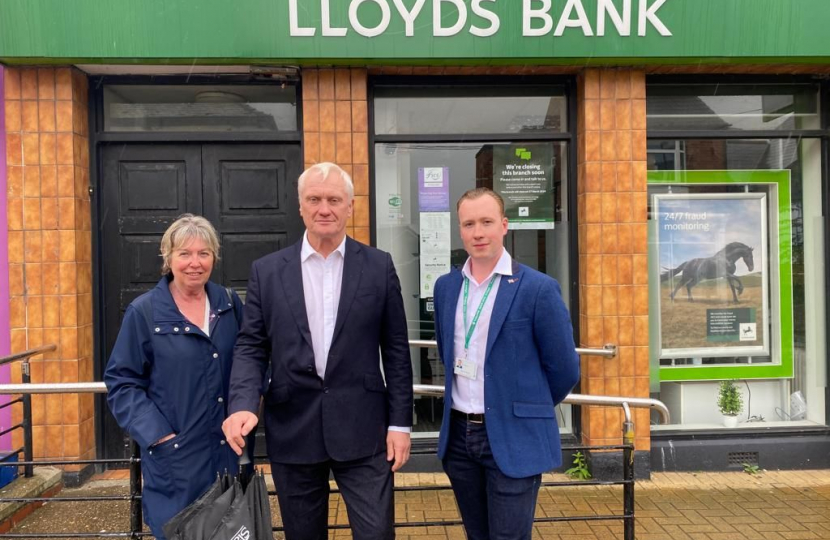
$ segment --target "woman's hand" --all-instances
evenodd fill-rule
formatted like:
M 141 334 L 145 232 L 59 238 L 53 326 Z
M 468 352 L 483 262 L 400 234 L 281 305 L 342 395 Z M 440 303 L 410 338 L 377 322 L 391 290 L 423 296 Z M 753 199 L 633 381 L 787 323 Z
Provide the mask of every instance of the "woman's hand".
M 163 437 L 154 443 L 151 447 L 153 447 L 175 438 L 176 434 L 175 433 L 171 433 Z

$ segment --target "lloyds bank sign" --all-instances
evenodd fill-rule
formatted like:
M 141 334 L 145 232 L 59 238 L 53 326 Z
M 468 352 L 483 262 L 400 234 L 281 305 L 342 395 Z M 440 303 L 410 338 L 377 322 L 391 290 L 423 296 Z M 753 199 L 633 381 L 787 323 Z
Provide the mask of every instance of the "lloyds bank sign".
M 502 19 L 497 8 L 509 11 L 511 22 L 521 21 L 521 37 L 563 36 L 565 32 L 580 32 L 584 36 L 604 36 L 607 30 L 622 36 L 646 36 L 649 30 L 663 36 L 672 36 L 671 32 L 659 17 L 658 12 L 668 0 L 573 0 L 559 1 L 554 7 L 554 0 L 430 0 L 431 18 L 425 11 L 426 0 L 416 0 L 407 3 L 403 0 L 319 0 L 319 17 L 300 13 L 302 0 L 288 0 L 288 15 L 290 23 L 290 35 L 296 37 L 313 37 L 318 34 L 325 37 L 344 37 L 353 32 L 368 38 L 378 37 L 388 31 L 394 18 L 404 29 L 403 37 L 416 37 L 416 33 L 436 37 L 451 37 L 465 32 L 484 39 L 495 35 L 502 29 Z M 339 13 L 341 21 L 347 14 L 348 26 L 337 26 L 331 21 Z M 503 30 L 518 35 L 517 28 Z
M 653 63 L 827 63 L 830 59 L 830 40 L 826 40 L 826 21 L 830 20 L 830 0 L 140 0 L 0 0 L 0 62 L 9 64 L 56 63 L 222 63 L 324 65 L 408 64 L 435 65 L 517 64 L 630 65 Z

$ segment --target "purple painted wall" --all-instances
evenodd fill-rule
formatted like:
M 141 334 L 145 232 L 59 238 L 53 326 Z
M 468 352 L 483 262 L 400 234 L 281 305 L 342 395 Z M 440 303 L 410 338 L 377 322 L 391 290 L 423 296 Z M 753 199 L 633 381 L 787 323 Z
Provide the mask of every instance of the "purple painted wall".
M 8 241 L 7 198 L 6 140 L 5 121 L 5 90 L 4 67 L 0 64 L 0 357 L 10 354 L 9 286 Z M 10 408 L 0 409 L 0 431 L 6 429 L 11 426 L 11 413 Z M 11 451 L 11 435 L 0 436 L 0 451 Z M 0 383 L 10 383 L 10 366 L 1 366 L 0 371 Z M 6 396 L 0 396 L 0 403 L 8 402 L 10 398 Z

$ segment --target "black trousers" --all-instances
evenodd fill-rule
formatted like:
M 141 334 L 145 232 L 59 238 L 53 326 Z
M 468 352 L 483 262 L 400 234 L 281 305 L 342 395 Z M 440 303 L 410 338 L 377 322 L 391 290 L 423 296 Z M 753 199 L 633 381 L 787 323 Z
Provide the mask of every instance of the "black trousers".
M 376 455 L 349 462 L 328 461 L 314 464 L 284 464 L 272 462 L 271 468 L 285 531 L 286 540 L 328 540 L 329 475 L 333 474 L 345 502 L 354 540 L 390 540 L 394 538 L 394 505 L 391 463 L 387 461 L 385 451 Z

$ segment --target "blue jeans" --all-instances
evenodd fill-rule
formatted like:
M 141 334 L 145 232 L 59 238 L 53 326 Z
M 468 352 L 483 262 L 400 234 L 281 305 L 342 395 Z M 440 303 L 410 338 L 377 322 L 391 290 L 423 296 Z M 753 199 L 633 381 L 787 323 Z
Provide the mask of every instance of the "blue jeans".
M 447 449 L 443 462 L 444 469 L 449 477 L 469 540 L 531 540 L 535 507 L 541 480 L 541 474 L 523 478 L 512 478 L 503 474 L 496 464 L 489 444 L 485 425 L 452 418 Z

